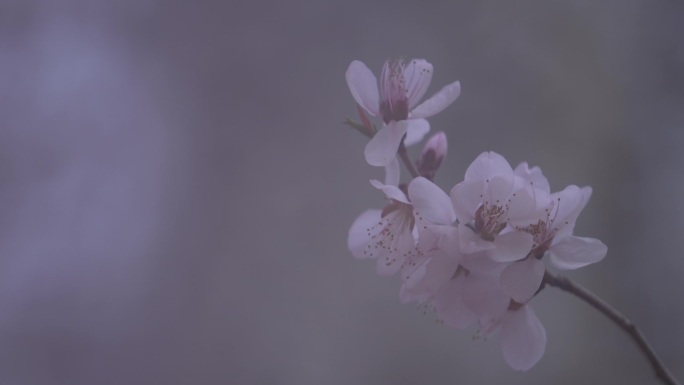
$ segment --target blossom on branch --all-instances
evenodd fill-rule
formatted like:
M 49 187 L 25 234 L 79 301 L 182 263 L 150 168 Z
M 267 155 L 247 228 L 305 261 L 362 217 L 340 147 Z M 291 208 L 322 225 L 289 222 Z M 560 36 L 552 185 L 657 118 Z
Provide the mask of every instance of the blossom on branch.
M 356 102 L 370 114 L 382 118 L 384 125 L 369 142 L 365 150 L 365 156 L 368 163 L 374 166 L 384 166 L 393 160 L 404 135 L 406 146 L 419 142 L 430 129 L 429 123 L 425 119 L 438 113 L 456 100 L 460 94 L 460 83 L 456 81 L 444 87 L 436 94 L 418 106 L 418 103 L 426 93 L 432 78 L 433 66 L 424 59 L 412 59 L 407 63 L 402 59 L 394 60 L 390 59 L 385 62 L 381 74 L 379 86 L 375 76 L 365 64 L 355 59 L 349 66 L 346 73 L 347 83 Z

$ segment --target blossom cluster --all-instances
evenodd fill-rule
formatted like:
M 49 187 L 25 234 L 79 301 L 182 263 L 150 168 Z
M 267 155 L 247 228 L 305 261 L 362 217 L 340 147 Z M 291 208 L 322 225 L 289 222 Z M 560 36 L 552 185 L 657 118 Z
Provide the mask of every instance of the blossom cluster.
M 571 185 L 558 192 L 551 192 L 549 184 L 539 168 L 523 163 L 514 168 L 499 153 L 483 152 L 468 166 L 463 180 L 454 186 L 447 195 L 432 179 L 447 153 L 446 135 L 441 131 L 429 140 L 415 165 L 407 164 L 412 170 L 412 180 L 407 184 L 400 184 L 397 154 L 406 146 L 420 142 L 430 129 L 427 118 L 441 111 L 457 99 L 460 93 L 460 82 L 451 83 L 420 105 L 431 81 L 433 66 L 425 60 L 415 59 L 410 61 L 388 60 L 383 67 L 379 84 L 371 71 L 360 60 L 350 63 L 346 76 L 351 93 L 358 105 L 364 127 L 371 138 L 365 149 L 366 161 L 373 166 L 386 166 L 385 183 L 375 180 L 369 181 L 389 201 L 384 208 L 367 210 L 356 219 L 349 230 L 348 247 L 355 258 L 375 260 L 378 275 L 399 275 L 402 281 L 399 295 L 402 302 L 416 301 L 434 308 L 440 320 L 451 327 L 462 328 L 477 325 L 480 334 L 487 337 L 497 333 L 505 361 L 515 370 L 528 370 L 539 361 L 545 350 L 546 332 L 529 303 L 542 288 L 546 271 L 545 258 L 557 269 L 576 269 L 599 261 L 605 257 L 608 249 L 600 240 L 572 235 L 576 220 L 592 195 L 592 188 Z M 365 113 L 383 119 L 378 131 Z

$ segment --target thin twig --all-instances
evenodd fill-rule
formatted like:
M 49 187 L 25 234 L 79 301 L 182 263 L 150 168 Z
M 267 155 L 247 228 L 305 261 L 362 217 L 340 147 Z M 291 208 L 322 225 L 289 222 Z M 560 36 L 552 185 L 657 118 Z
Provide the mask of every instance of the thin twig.
M 404 144 L 404 140 L 402 139 L 401 143 L 398 150 L 398 153 L 400 157 L 404 163 L 409 172 L 412 176 L 414 178 L 420 176 L 420 175 L 414 164 L 409 157 L 407 150 Z
M 638 328 L 632 322 L 593 293 L 565 277 L 555 275 L 547 271 L 544 277 L 544 283 L 553 286 L 570 293 L 585 301 L 610 319 L 627 333 L 632 338 L 649 361 L 655 372 L 656 376 L 666 384 L 671 385 L 679 385 L 679 383 L 668 370 Z

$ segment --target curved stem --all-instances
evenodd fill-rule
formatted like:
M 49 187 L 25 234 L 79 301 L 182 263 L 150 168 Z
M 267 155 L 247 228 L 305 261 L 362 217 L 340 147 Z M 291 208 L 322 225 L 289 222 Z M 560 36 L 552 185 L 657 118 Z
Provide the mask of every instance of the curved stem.
M 407 150 L 404 144 L 404 140 L 402 139 L 401 143 L 398 150 L 399 155 L 409 172 L 413 178 L 420 176 L 418 171 L 413 163 L 409 157 Z
M 544 276 L 543 283 L 553 286 L 570 293 L 583 300 L 605 315 L 626 332 L 634 341 L 647 358 L 654 370 L 657 377 L 666 384 L 671 385 L 679 385 L 679 383 L 668 370 L 638 328 L 627 318 L 591 292 L 567 278 L 553 274 L 547 271 Z

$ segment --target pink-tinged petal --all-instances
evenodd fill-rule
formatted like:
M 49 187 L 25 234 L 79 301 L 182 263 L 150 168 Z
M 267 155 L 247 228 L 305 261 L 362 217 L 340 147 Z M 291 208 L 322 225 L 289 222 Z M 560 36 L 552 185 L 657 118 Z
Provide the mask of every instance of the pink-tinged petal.
M 534 197 L 533 197 L 531 189 L 526 188 L 515 191 L 508 202 L 508 219 L 512 221 L 521 221 L 529 218 L 536 208 L 536 202 Z
M 438 247 L 443 250 L 452 257 L 460 260 L 462 256 L 460 249 L 460 240 L 458 227 L 454 226 L 440 226 L 441 235 L 438 241 Z
M 452 258 L 442 251 L 435 251 L 432 255 L 426 262 L 405 278 L 406 287 L 409 292 L 420 295 L 427 294 L 433 296 L 452 278 L 458 267 L 458 260 Z
M 377 225 L 381 217 L 381 210 L 367 210 L 357 217 L 350 228 L 347 241 L 348 247 L 354 257 L 360 259 L 373 258 L 375 257 L 363 252 L 367 249 L 370 240 L 369 231 L 375 225 Z
M 507 264 L 493 261 L 486 255 L 486 251 L 477 253 L 464 255 L 460 259 L 460 265 L 472 273 L 480 275 L 494 275 L 499 276 Z
M 484 190 L 484 182 L 479 180 L 462 181 L 453 187 L 450 193 L 451 200 L 458 219 L 463 223 L 469 223 L 475 218 L 475 214 L 478 208 L 480 207 Z
M 450 224 L 455 221 L 456 216 L 449 196 L 434 183 L 423 177 L 417 177 L 408 185 L 408 192 L 409 198 L 414 207 L 416 216 L 435 224 Z
M 510 265 L 502 272 L 499 283 L 504 293 L 509 296 L 518 303 L 524 303 L 530 299 L 540 287 L 545 271 L 544 263 L 535 258 L 528 258 L 524 260 L 515 262 Z
M 545 329 L 530 306 L 525 305 L 517 310 L 509 313 L 503 321 L 501 329 L 500 340 L 501 346 L 505 361 L 515 370 L 524 371 L 529 370 L 540 360 L 544 353 L 547 339 Z
M 460 224 L 458 227 L 459 235 L 459 239 L 460 251 L 465 254 L 470 254 L 486 250 L 491 250 L 497 246 L 492 242 L 482 239 L 480 235 L 474 232 L 469 228 Z
M 484 152 L 477 157 L 471 164 L 466 171 L 464 180 L 470 180 L 474 179 L 479 180 L 486 180 L 498 175 L 505 175 L 509 176 L 513 174 L 513 171 L 509 163 L 500 155 L 494 152 Z
M 411 110 L 410 115 L 411 118 L 425 118 L 433 116 L 442 111 L 456 100 L 460 95 L 461 90 L 460 83 L 457 81 L 445 86 L 438 92 L 427 100 Z
M 387 185 L 398 186 L 400 179 L 400 165 L 397 157 L 394 157 L 390 163 L 385 166 L 385 184 Z
M 572 236 L 568 236 L 558 243 L 554 245 L 549 249 L 550 259 L 554 266 L 560 269 L 570 270 L 582 267 L 601 261 L 607 255 L 607 246 L 597 239 Z
M 515 231 L 512 231 L 500 234 L 495 238 L 494 243 L 496 247 L 488 251 L 488 256 L 493 260 L 499 262 L 513 262 L 524 258 L 531 250 L 533 246 L 533 236 L 527 233 Z
M 467 307 L 462 298 L 463 283 L 465 278 L 463 274 L 459 274 L 457 277 L 448 281 L 437 295 L 434 304 L 437 312 L 441 320 L 447 325 L 461 329 L 466 327 L 476 320 L 476 315 Z
M 496 275 L 479 275 L 471 273 L 464 280 L 462 293 L 463 299 L 467 306 L 472 311 L 481 319 L 493 319 L 502 316 L 506 311 L 510 302 L 510 298 L 503 293 L 499 286 L 499 277 Z
M 583 196 L 583 203 L 581 208 L 580 211 L 584 209 L 592 196 L 593 190 L 590 186 L 586 186 L 581 188 L 580 189 Z
M 384 193 L 387 198 L 395 200 L 403 203 L 410 204 L 406 196 L 397 186 L 393 185 L 383 184 L 376 180 L 370 180 L 370 183 L 376 188 L 380 190 Z
M 514 173 L 522 178 L 527 182 L 526 184 L 549 194 L 550 192 L 550 187 L 549 183 L 547 179 L 542 173 L 541 169 L 536 166 L 529 169 L 527 162 L 523 162 L 515 168 Z
M 386 126 L 379 130 L 373 138 L 367 144 L 364 152 L 366 160 L 370 165 L 377 166 L 385 166 L 391 162 L 395 157 L 403 136 L 407 133 L 408 121 L 402 121 L 398 122 L 392 121 Z
M 504 206 L 513 192 L 514 184 L 514 179 L 512 175 L 508 175 L 494 176 L 492 178 L 485 180 L 487 193 L 485 195 L 485 200 L 491 205 Z
M 413 109 L 425 94 L 431 82 L 433 74 L 433 67 L 430 63 L 423 59 L 412 59 L 404 69 L 403 73 L 404 81 L 404 86 L 406 90 L 408 101 L 409 110 Z
M 400 288 L 399 297 L 401 303 L 406 303 L 415 301 L 420 302 L 426 301 L 431 299 L 432 295 L 429 293 L 424 293 L 416 294 L 408 290 L 405 282 Z
M 552 194 L 552 200 L 555 204 L 554 213 L 554 224 L 558 225 L 564 221 L 574 221 L 577 217 L 584 206 L 584 199 L 585 197 L 583 191 L 578 187 L 574 185 L 570 185 L 560 192 Z
M 355 101 L 373 116 L 379 115 L 379 95 L 377 85 L 377 80 L 370 69 L 365 64 L 355 59 L 349 66 L 346 72 L 346 80 L 353 97 Z
M 424 136 L 430 131 L 430 125 L 428 121 L 424 119 L 408 119 L 406 121 L 408 125 L 405 141 L 405 146 L 410 146 L 419 142 L 423 140 Z

